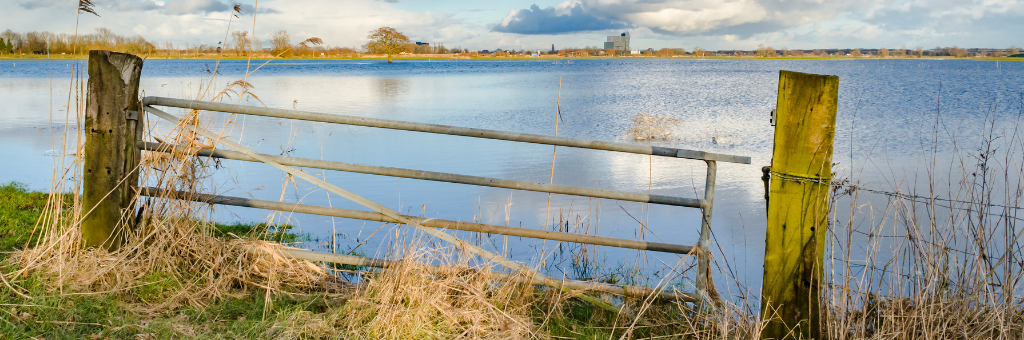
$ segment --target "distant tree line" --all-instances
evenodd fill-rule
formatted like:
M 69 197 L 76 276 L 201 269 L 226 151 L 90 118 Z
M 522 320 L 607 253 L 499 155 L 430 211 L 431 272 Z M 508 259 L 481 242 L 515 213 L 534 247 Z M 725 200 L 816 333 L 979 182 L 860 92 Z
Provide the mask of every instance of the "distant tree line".
M 139 35 L 121 36 L 106 28 L 98 28 L 94 32 L 75 36 L 67 33 L 33 32 L 19 33 L 8 29 L 0 33 L 0 54 L 57 54 L 74 54 L 81 55 L 92 49 L 101 49 L 147 56 L 158 56 L 182 58 L 189 57 L 231 56 L 240 57 L 302 57 L 306 58 L 329 57 L 356 57 L 365 53 L 377 55 L 386 54 L 379 46 L 371 42 L 359 47 L 343 47 L 312 43 L 309 39 L 293 44 L 291 35 L 285 30 L 273 31 L 264 47 L 264 41 L 245 31 L 234 31 L 229 34 L 229 41 L 206 44 L 190 44 L 176 45 L 169 42 L 160 44 L 149 41 Z M 899 58 L 932 56 L 961 58 L 974 57 L 1003 57 L 1020 54 L 1020 48 L 1013 46 L 1004 49 L 962 48 L 956 46 L 942 47 L 926 50 L 920 46 L 910 49 L 906 47 L 869 49 L 834 49 L 792 50 L 785 48 L 779 49 L 761 44 L 755 50 L 707 50 L 698 46 L 689 51 L 682 48 L 645 49 L 636 51 L 620 51 L 592 46 L 535 51 L 520 48 L 516 50 L 472 51 L 459 47 L 448 48 L 443 43 L 425 42 L 414 42 L 407 39 L 394 47 L 393 54 L 461 54 L 470 56 L 489 55 L 499 57 L 525 55 L 535 52 L 571 57 L 608 56 L 630 55 L 635 52 L 642 56 L 665 57 L 709 57 L 720 56 L 770 58 L 785 57 L 854 57 Z
M 4 40 L 3 52 L 21 54 L 69 54 L 82 53 L 91 49 L 105 49 L 138 54 L 150 54 L 156 51 L 155 46 L 140 36 L 120 36 L 105 28 L 99 28 L 92 34 L 73 35 L 64 33 L 58 34 L 47 32 L 35 32 L 19 33 L 8 29 L 0 34 L 0 39 Z
M 56 34 L 48 32 L 35 32 L 19 33 L 8 29 L 0 34 L 0 54 L 55 54 L 82 55 L 93 49 L 100 49 L 146 56 L 183 57 L 209 57 L 213 55 L 268 57 L 284 51 L 286 56 L 353 55 L 359 53 L 354 48 L 322 46 L 308 39 L 293 46 L 286 31 L 279 31 L 272 34 L 271 49 L 264 49 L 262 40 L 253 38 L 248 31 L 234 31 L 229 36 L 230 41 L 213 44 L 190 44 L 176 45 L 169 42 L 160 44 L 153 43 L 138 35 L 132 36 L 121 36 L 106 28 L 98 28 L 92 33 L 75 36 L 71 34 Z

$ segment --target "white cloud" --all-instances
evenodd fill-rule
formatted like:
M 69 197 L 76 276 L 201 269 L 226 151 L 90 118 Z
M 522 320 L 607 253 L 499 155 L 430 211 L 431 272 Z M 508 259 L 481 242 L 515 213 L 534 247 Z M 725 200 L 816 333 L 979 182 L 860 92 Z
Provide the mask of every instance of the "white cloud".
M 588 10 L 601 16 L 625 20 L 639 26 L 647 27 L 659 33 L 685 36 L 707 34 L 734 34 L 748 36 L 770 30 L 798 26 L 806 23 L 830 19 L 848 7 L 851 2 L 811 0 L 671 0 L 657 1 L 635 0 L 581 0 Z
M 514 9 L 497 25 L 492 28 L 493 31 L 498 32 L 522 34 L 558 34 L 572 32 L 611 30 L 629 27 L 625 23 L 599 18 L 587 13 L 581 3 L 574 1 L 566 1 L 551 7 L 541 8 L 534 4 L 528 9 Z
M 751 49 L 762 43 L 776 47 L 798 48 L 931 46 L 1005 47 L 1012 44 L 1024 45 L 1020 32 L 1024 30 L 1024 0 L 862 0 L 858 1 L 806 0 L 560 0 L 558 4 L 528 12 L 571 17 L 575 11 L 598 20 L 632 25 L 633 46 L 647 48 L 702 46 L 709 49 Z M 497 32 L 493 28 L 504 20 L 518 19 L 525 10 L 509 5 L 500 11 L 462 12 L 423 11 L 427 6 L 372 0 L 264 0 L 256 16 L 256 35 L 266 41 L 271 31 L 288 30 L 296 42 L 316 35 L 332 46 L 362 46 L 370 30 L 383 26 L 395 27 L 415 41 L 437 42 L 471 49 L 520 48 L 549 50 L 552 43 L 558 48 L 600 45 L 604 40 L 604 31 L 525 34 Z M 252 30 L 252 0 L 240 0 L 247 15 L 236 18 L 230 16 L 230 0 L 98 0 L 96 9 L 102 17 L 83 15 L 79 25 L 79 32 L 92 32 L 95 28 L 106 27 L 119 34 L 126 35 L 141 32 L 150 41 L 214 45 L 223 40 L 231 18 L 231 30 Z M 0 12 L 1 29 L 74 33 L 77 0 L 14 0 L 17 5 Z M 501 9 L 502 3 L 488 3 Z

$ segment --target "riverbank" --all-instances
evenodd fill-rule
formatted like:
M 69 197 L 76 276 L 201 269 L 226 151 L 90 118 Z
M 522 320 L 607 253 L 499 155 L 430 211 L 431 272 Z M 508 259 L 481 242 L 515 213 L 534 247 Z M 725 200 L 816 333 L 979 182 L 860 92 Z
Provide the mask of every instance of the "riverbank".
M 109 280 L 121 280 L 119 289 L 104 289 L 113 282 L 83 284 L 71 280 L 77 274 L 22 267 L 32 252 L 20 252 L 24 245 L 46 247 L 55 245 L 36 222 L 47 210 L 49 194 L 27 190 L 22 184 L 10 183 L 0 186 L 0 233 L 3 255 L 0 265 L 6 284 L 0 285 L 1 339 L 26 337 L 56 339 L 284 338 L 316 339 L 351 338 L 359 339 L 444 338 L 463 336 L 491 338 L 573 338 L 582 339 L 620 337 L 672 336 L 693 332 L 694 311 L 665 302 L 622 301 L 624 310 L 647 309 L 642 319 L 627 318 L 630 312 L 612 313 L 554 290 L 514 284 L 497 284 L 482 270 L 469 269 L 466 263 L 452 263 L 428 275 L 418 263 L 422 256 L 444 255 L 451 250 L 425 250 L 384 271 L 355 267 L 333 267 L 338 275 L 323 275 L 325 269 L 304 261 L 296 262 L 309 274 L 319 278 L 298 288 L 287 286 L 270 287 L 274 281 L 290 281 L 296 273 L 284 270 L 263 278 L 272 282 L 252 285 L 252 277 L 220 287 L 200 269 L 196 275 L 183 275 L 174 268 L 135 270 L 129 254 L 89 250 L 72 257 L 70 272 L 79 271 L 74 267 L 95 265 L 95 261 L 123 263 L 108 272 Z M 250 246 L 263 239 L 294 240 L 295 235 L 288 236 L 262 233 L 260 224 L 216 225 L 213 235 L 220 240 L 210 245 L 237 242 L 240 234 Z M 243 257 L 239 263 L 246 270 L 273 271 L 288 260 L 278 259 L 266 264 L 263 256 Z M 178 243 L 194 243 L 193 236 L 179 234 Z M 198 290 L 221 289 L 216 295 L 199 294 Z M 70 204 L 74 197 L 65 193 L 60 197 Z M 233 261 L 225 258 L 208 258 L 212 261 Z M 647 325 L 636 328 L 635 320 Z M 165 256 L 184 256 L 169 252 Z M 216 275 L 233 275 L 217 271 Z
M 454 54 L 419 54 L 406 56 L 393 56 L 392 60 L 408 60 L 439 59 L 451 61 L 508 60 L 549 60 L 572 59 L 637 59 L 641 60 L 654 59 L 707 60 L 968 60 L 991 61 L 1024 61 L 1024 56 L 1018 57 L 981 57 L 959 58 L 948 56 L 935 57 L 931 56 L 919 57 L 889 57 L 885 58 L 871 57 L 810 57 L 806 56 L 772 57 L 768 58 L 764 57 L 708 56 L 703 57 L 687 56 L 652 56 L 644 55 L 622 56 L 576 56 L 542 55 L 534 57 L 528 56 L 502 56 L 482 55 L 466 56 Z M 232 56 L 211 56 L 189 57 L 159 56 L 145 56 L 146 60 L 215 61 L 220 60 L 249 60 L 256 61 L 279 60 L 335 60 L 342 59 L 365 60 L 387 60 L 387 56 L 379 55 L 338 55 L 312 58 L 308 57 L 281 57 L 273 58 L 265 56 L 251 58 Z M 71 56 L 63 55 L 59 56 L 33 55 L 26 55 L 19 56 L 0 55 L 0 60 L 23 61 L 46 60 L 88 60 L 88 55 Z
M 8 275 L 18 269 L 8 258 L 20 250 L 36 246 L 42 231 L 37 222 L 46 209 L 51 194 L 29 190 L 22 184 L 11 182 L 0 186 L 0 271 L 12 285 L 0 285 L 0 332 L 0 339 L 31 338 L 62 339 L 156 339 L 190 337 L 217 338 L 271 338 L 282 330 L 276 325 L 299 312 L 324 310 L 326 302 L 321 295 L 275 297 L 271 304 L 263 292 L 240 290 L 198 306 L 185 305 L 162 309 L 147 309 L 142 306 L 158 301 L 176 285 L 155 271 L 142 278 L 143 284 L 130 289 L 112 292 L 70 291 L 54 291 L 51 286 L 54 277 L 38 274 L 29 274 L 15 278 Z M 222 237 L 229 235 L 251 235 L 257 224 L 217 224 L 214 233 Z M 292 234 L 266 234 L 265 238 L 293 241 L 299 236 Z M 70 204 L 74 197 L 69 194 L 60 194 L 65 204 Z

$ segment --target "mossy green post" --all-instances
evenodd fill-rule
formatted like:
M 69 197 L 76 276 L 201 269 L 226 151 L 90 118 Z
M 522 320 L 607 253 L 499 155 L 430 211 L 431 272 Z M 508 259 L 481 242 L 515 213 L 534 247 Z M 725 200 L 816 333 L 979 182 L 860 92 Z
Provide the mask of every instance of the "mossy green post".
M 87 247 L 104 247 L 112 250 L 118 248 L 124 240 L 124 226 L 134 225 L 134 204 L 141 152 L 135 146 L 135 142 L 141 135 L 143 114 L 139 113 L 141 107 L 138 95 L 139 81 L 144 60 L 134 55 L 107 51 L 92 50 L 89 54 L 88 71 L 89 77 L 84 130 L 85 134 L 82 205 L 84 217 L 81 226 L 83 244 Z
M 761 307 L 764 320 L 770 320 L 762 333 L 762 339 L 821 339 L 822 330 L 819 309 L 822 269 L 826 236 L 829 186 L 838 94 L 838 77 L 785 71 L 781 71 L 779 80 L 776 124 L 772 162 Z

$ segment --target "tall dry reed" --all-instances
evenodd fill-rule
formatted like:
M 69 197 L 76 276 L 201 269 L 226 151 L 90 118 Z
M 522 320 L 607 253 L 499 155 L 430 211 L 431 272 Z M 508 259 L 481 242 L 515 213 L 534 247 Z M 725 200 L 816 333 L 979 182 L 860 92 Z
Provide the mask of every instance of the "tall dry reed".
M 848 182 L 836 183 L 832 201 L 832 238 L 826 262 L 827 276 L 822 305 L 830 339 L 1019 339 L 1024 337 L 1024 255 L 1022 247 L 1021 204 L 1024 200 L 1024 133 L 1020 114 L 999 115 L 994 106 L 985 117 L 984 131 L 975 142 L 961 143 L 937 114 L 930 148 L 922 162 L 926 178 L 919 178 L 911 173 L 889 180 L 894 185 L 886 191 L 870 190 Z M 938 145 L 950 141 L 952 158 L 944 157 Z

